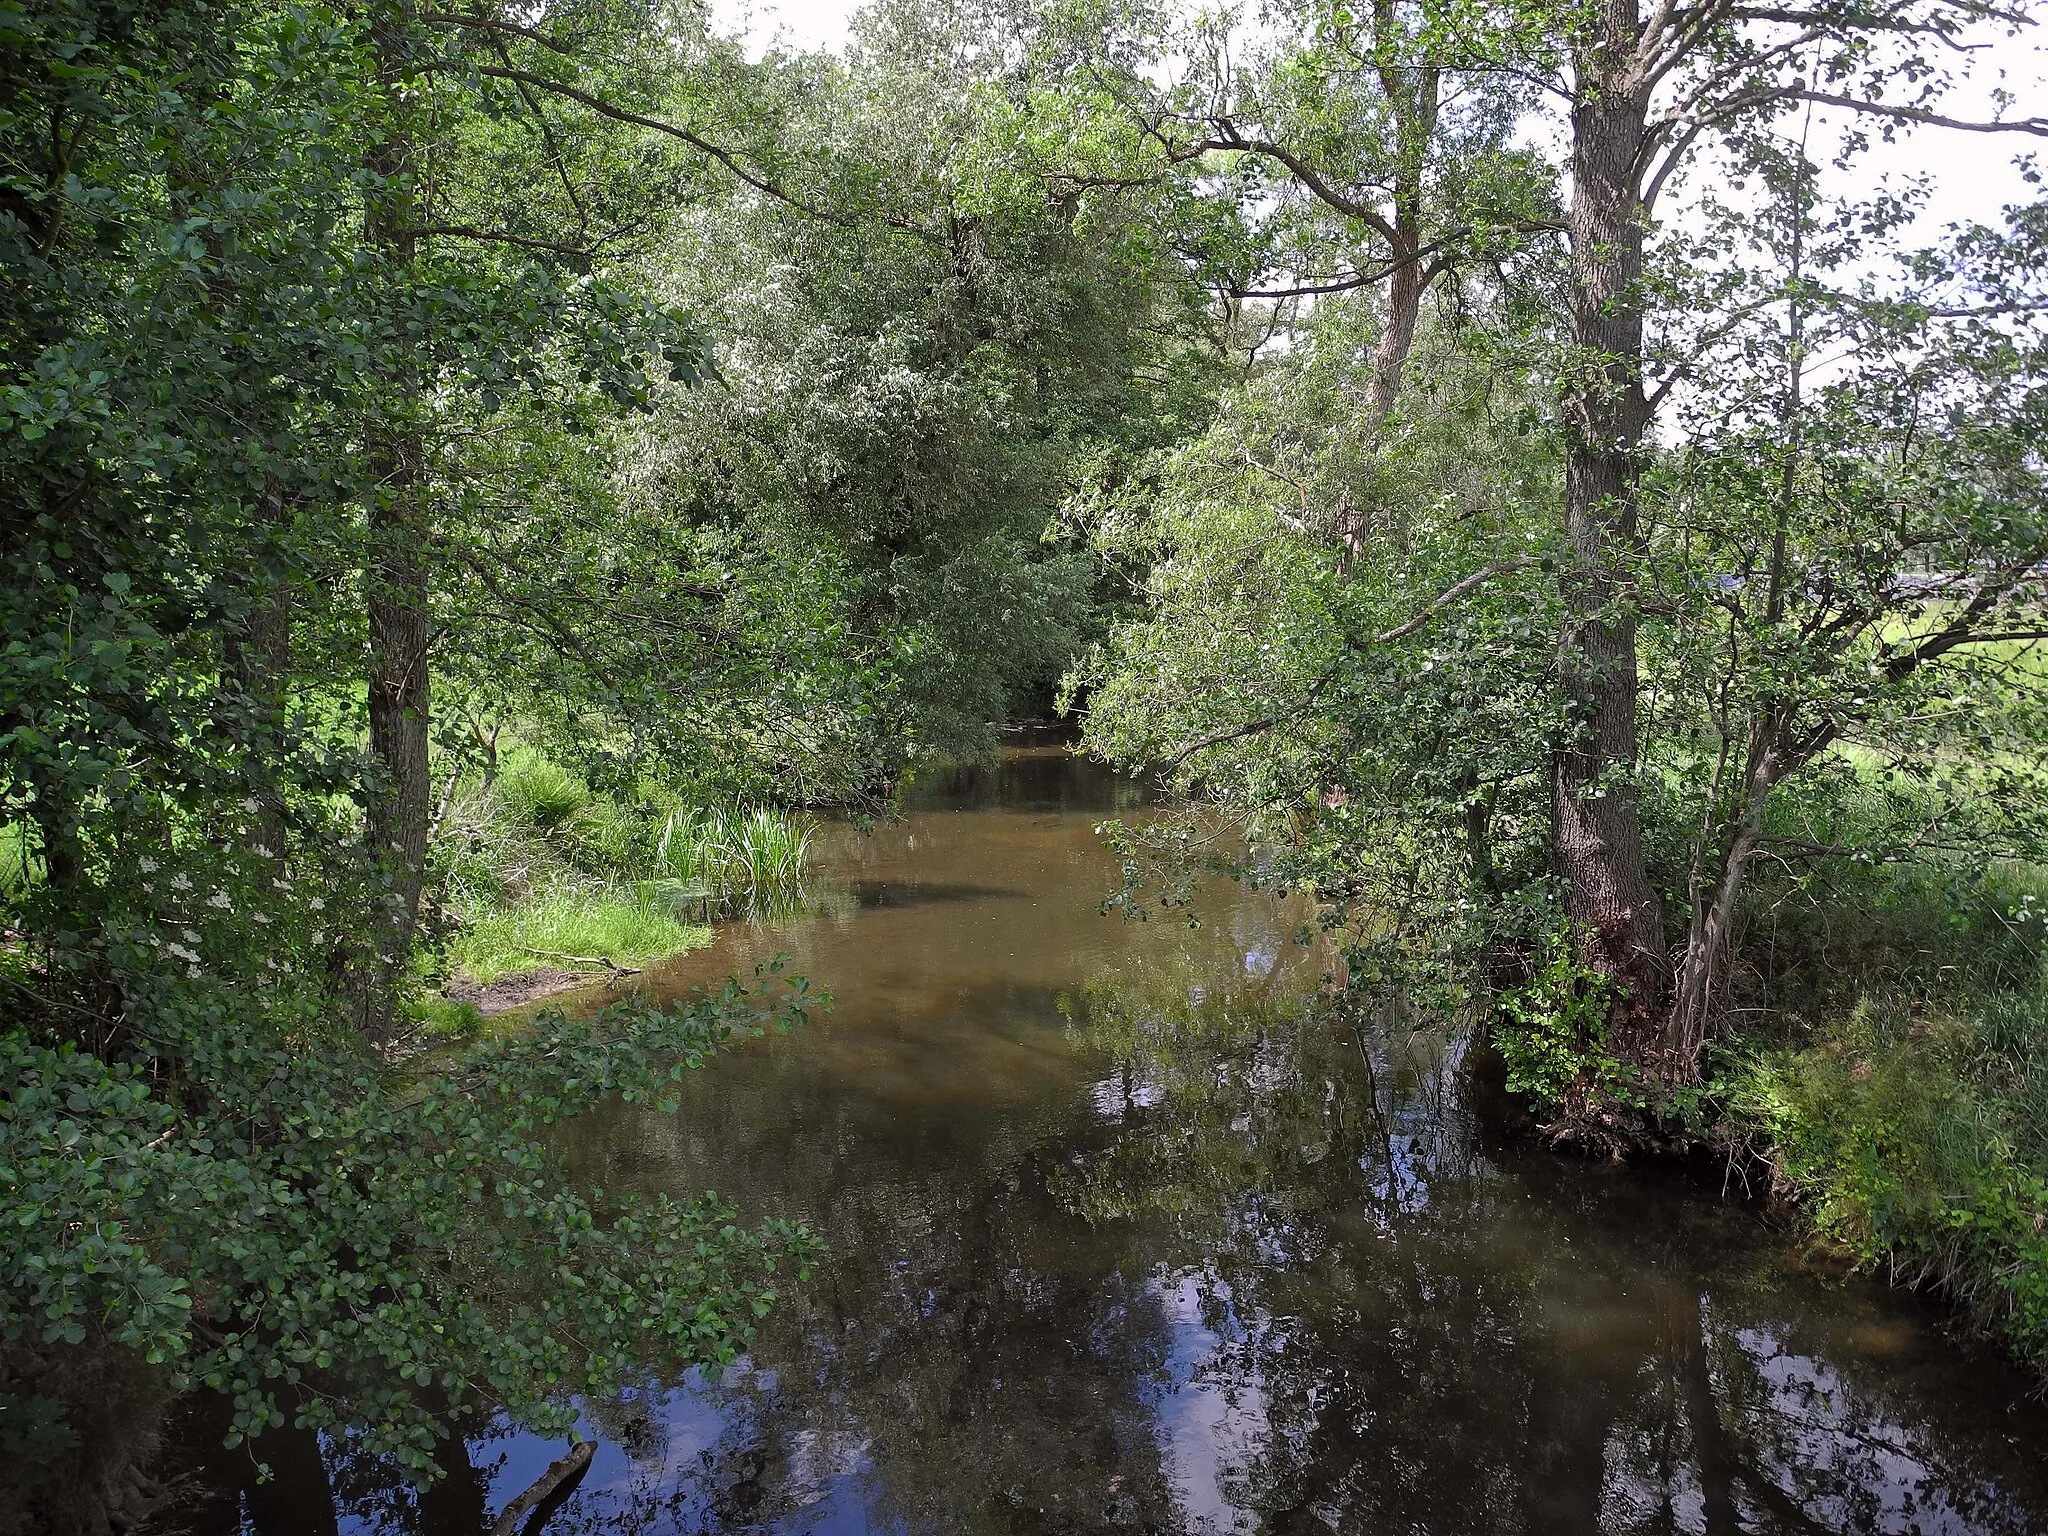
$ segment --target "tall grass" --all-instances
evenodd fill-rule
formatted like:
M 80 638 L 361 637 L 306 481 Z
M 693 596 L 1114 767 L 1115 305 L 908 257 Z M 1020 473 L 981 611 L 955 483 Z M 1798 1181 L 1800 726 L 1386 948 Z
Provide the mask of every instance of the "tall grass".
M 1804 1205 L 1819 1230 L 1902 1284 L 1938 1286 L 1957 1299 L 1978 1323 L 2048 1375 L 2048 1065 L 2048 983 L 2008 992 L 1953 1011 L 1930 1009 L 1922 997 L 1868 998 L 1846 1014 L 1826 1019 L 1801 1044 L 1740 1054 L 1716 1083 L 1729 1135 L 1746 1139 L 1779 1193 Z
M 711 937 L 706 929 L 686 923 L 676 912 L 611 892 L 557 888 L 512 908 L 485 913 L 463 926 L 449 946 L 449 959 L 460 971 L 481 984 L 505 975 L 564 964 L 566 958 L 607 959 L 619 966 L 632 966 L 703 945 Z
M 686 808 L 670 813 L 656 842 L 652 873 L 655 879 L 681 882 L 723 899 L 729 906 L 751 910 L 786 905 L 801 896 L 813 832 L 810 823 L 774 808 L 757 807 L 750 810 Z
M 705 921 L 724 912 L 771 917 L 800 909 L 812 835 L 809 822 L 776 808 L 694 807 L 647 789 L 626 800 L 596 794 L 577 776 L 528 748 L 507 753 L 505 769 L 493 785 L 468 784 L 451 811 L 443 842 L 445 901 L 456 931 L 449 960 L 476 980 L 556 963 L 530 951 L 606 958 L 622 966 L 692 944 Z
M 1764 872 L 1750 898 L 1743 949 L 1749 980 L 1744 1034 L 1728 1045 L 1711 1086 L 1730 1151 L 1765 1168 L 1776 1192 L 1803 1207 L 1818 1230 L 1902 1284 L 1936 1286 L 1953 1296 L 1977 1322 L 2048 1376 L 2048 934 L 2048 867 L 2018 858 L 1935 852 L 1895 862 L 1824 858 L 1791 874 Z M 1931 812 L 1910 796 L 1847 774 L 1789 808 L 1782 831 L 1811 845 L 1882 846 L 1888 828 L 1926 825 Z
M 585 785 L 567 770 L 532 751 L 522 749 L 509 754 L 506 767 L 492 789 L 510 819 L 544 834 L 561 830 L 590 805 L 593 798 Z
M 0 824 L 0 897 L 11 898 L 19 896 L 41 881 L 43 873 L 40 855 L 26 825 L 21 823 Z

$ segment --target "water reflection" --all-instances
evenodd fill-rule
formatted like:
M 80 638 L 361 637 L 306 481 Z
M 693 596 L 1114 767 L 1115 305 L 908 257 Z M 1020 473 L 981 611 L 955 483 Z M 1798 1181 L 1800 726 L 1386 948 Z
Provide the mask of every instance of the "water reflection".
M 782 949 L 839 998 L 831 1020 L 797 1037 L 764 1041 L 702 1075 L 679 1116 L 621 1112 L 579 1123 L 568 1152 L 588 1177 L 651 1189 L 721 1188 L 753 1213 L 804 1216 L 829 1237 L 832 1260 L 773 1317 L 744 1369 L 645 1388 L 585 1413 L 602 1444 L 589 1476 L 546 1527 L 558 1532 L 1756 1532 L 2048 1530 L 2047 1421 L 2014 1372 L 1946 1345 L 1908 1303 L 1813 1271 L 1740 1212 L 1680 1183 L 1488 1145 L 1457 1108 L 1454 1042 L 1409 1020 L 1329 1020 L 1312 1003 L 1327 957 L 1294 942 L 1303 915 L 1236 889 L 1209 891 L 1201 928 L 1097 915 L 1114 868 L 1090 827 L 1137 802 L 1131 788 L 1043 750 L 928 784 L 920 809 L 867 835 L 839 828 L 825 849 L 842 893 L 804 921 L 732 932 L 655 979 L 677 989 Z M 298 1441 L 270 1459 L 300 1518 L 280 1525 L 281 1493 L 251 1489 L 230 1452 L 209 1459 L 214 1529 L 316 1530 L 314 1509 L 334 1511 L 334 1531 L 478 1532 L 562 1447 L 500 1432 L 444 1449 L 450 1479 L 417 1500 L 340 1445 Z

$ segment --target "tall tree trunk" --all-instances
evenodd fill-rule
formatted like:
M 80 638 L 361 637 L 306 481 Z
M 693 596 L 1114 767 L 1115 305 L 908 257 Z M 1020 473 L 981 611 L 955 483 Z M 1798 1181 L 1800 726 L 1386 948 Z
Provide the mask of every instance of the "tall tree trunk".
M 1649 414 L 1641 381 L 1643 216 L 1638 191 L 1638 158 L 1644 143 L 1648 90 L 1633 77 L 1638 25 L 1638 0 L 1606 0 L 1597 37 L 1584 46 L 1578 63 L 1572 163 L 1571 314 L 1576 354 L 1564 401 L 1567 426 L 1565 522 L 1570 557 L 1560 585 L 1566 616 L 1558 667 L 1572 717 L 1552 756 L 1552 860 L 1565 892 L 1566 911 L 1583 934 L 1587 960 L 1618 983 L 1624 1003 L 1621 1048 L 1661 1074 L 1691 1075 L 1660 1034 L 1666 963 L 1660 905 L 1646 874 L 1636 786 L 1638 675 L 1629 565 L 1637 539 L 1638 454 Z
M 1392 412 L 1413 347 L 1423 298 L 1437 271 L 1424 255 L 1425 177 L 1440 115 L 1440 70 L 1423 66 L 1408 73 L 1388 63 L 1379 69 L 1382 92 L 1394 113 L 1397 163 L 1394 174 L 1391 260 L 1396 263 L 1388 278 L 1384 324 L 1372 361 L 1369 429 L 1375 432 Z M 1397 36 L 1398 25 L 1391 0 L 1375 0 L 1377 34 L 1388 41 Z
M 1395 408 L 1417 333 L 1423 300 L 1438 271 L 1423 254 L 1425 203 L 1424 177 L 1439 118 L 1440 72 L 1434 68 L 1418 69 L 1411 84 L 1390 64 L 1380 70 L 1381 88 L 1395 113 L 1397 166 L 1395 170 L 1389 252 L 1394 265 L 1388 275 L 1382 328 L 1372 357 L 1365 434 L 1368 441 L 1378 436 Z M 1339 505 L 1336 528 L 1349 560 L 1361 558 L 1368 526 L 1346 499 Z M 1391 34 L 1396 24 L 1391 0 L 1377 0 L 1375 18 L 1383 36 Z
M 1728 1442 L 1711 1374 L 1712 1339 L 1704 1298 L 1674 1290 L 1666 1303 L 1666 1317 L 1672 1328 L 1669 1346 L 1676 1352 L 1684 1412 L 1690 1430 L 1701 1497 L 1703 1536 L 1741 1536 L 1740 1510 L 1733 1491 L 1741 1465 Z
M 386 882 L 387 913 L 374 942 L 362 1019 L 365 1034 L 378 1045 L 392 1036 L 396 986 L 414 943 L 430 830 L 432 791 L 429 773 L 429 587 L 426 569 L 428 534 L 424 501 L 424 450 L 418 422 L 419 378 L 411 358 L 400 356 L 373 431 L 370 458 L 375 487 L 368 514 L 369 557 L 366 575 L 369 642 L 367 699 L 371 748 L 385 778 L 366 815 L 366 847 Z M 366 157 L 374 181 L 368 215 L 367 240 L 383 257 L 394 294 L 402 288 L 416 255 L 414 153 L 398 104 L 406 59 L 396 17 L 373 27 L 381 79 L 393 104 L 392 130 Z
M 1414 342 L 1421 305 L 1429 277 L 1420 258 L 1404 260 L 1388 278 L 1384 324 L 1373 356 L 1370 383 L 1368 431 L 1376 432 L 1393 411 Z M 1420 242 L 1419 231 L 1414 238 L 1417 246 Z

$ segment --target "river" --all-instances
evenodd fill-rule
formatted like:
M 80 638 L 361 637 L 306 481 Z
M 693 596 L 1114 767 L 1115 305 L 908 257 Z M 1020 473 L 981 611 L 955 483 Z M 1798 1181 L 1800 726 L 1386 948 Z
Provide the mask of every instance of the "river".
M 746 1044 L 696 1077 L 679 1115 L 620 1110 L 577 1122 L 567 1150 L 582 1174 L 616 1188 L 723 1191 L 752 1215 L 803 1217 L 826 1238 L 830 1257 L 774 1312 L 746 1361 L 585 1409 L 598 1449 L 589 1474 L 546 1524 L 548 1533 L 1249 1533 L 2048 1532 L 2048 1416 L 2017 1369 L 1945 1334 L 1939 1311 L 1840 1270 L 1765 1228 L 1748 1206 L 1673 1175 L 1605 1167 L 1488 1139 L 1458 1108 L 1452 1041 L 1413 1023 L 1335 1026 L 1311 1007 L 1329 957 L 1298 941 L 1304 912 L 1233 886 L 1142 922 L 1100 912 L 1117 870 L 1094 825 L 1142 807 L 1136 788 L 1048 746 L 937 776 L 909 796 L 901 820 L 824 831 L 819 900 L 803 918 L 724 928 L 716 945 L 649 975 L 657 990 L 676 992 L 785 952 L 837 1005 L 805 1031 Z M 496 1427 L 447 1453 L 448 1479 L 419 1499 L 337 1439 L 278 1438 L 270 1484 L 250 1484 L 245 1453 L 193 1455 L 194 1532 L 478 1534 L 565 1446 Z

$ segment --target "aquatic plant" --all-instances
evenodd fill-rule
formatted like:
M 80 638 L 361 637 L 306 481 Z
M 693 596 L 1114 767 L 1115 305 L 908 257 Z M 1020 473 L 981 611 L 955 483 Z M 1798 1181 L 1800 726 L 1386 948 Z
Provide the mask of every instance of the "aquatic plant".
M 716 878 L 727 891 L 760 898 L 800 888 L 808 858 L 811 825 L 774 808 L 758 807 L 746 812 L 730 811 L 714 812 L 709 819 L 703 846 L 711 853 Z
M 811 822 L 779 809 L 765 806 L 748 809 L 685 807 L 669 813 L 656 840 L 650 869 L 654 879 L 668 885 L 675 894 L 712 897 L 729 906 L 758 912 L 765 907 L 787 907 L 801 897 L 813 831 Z

